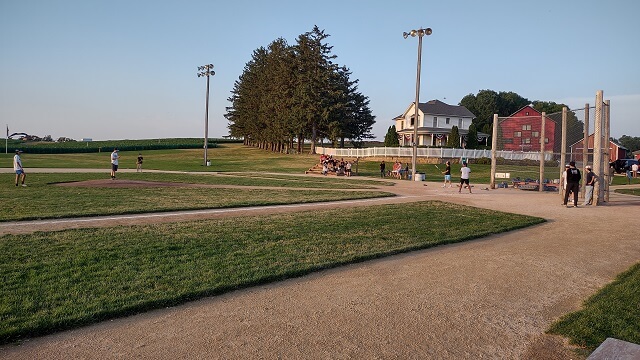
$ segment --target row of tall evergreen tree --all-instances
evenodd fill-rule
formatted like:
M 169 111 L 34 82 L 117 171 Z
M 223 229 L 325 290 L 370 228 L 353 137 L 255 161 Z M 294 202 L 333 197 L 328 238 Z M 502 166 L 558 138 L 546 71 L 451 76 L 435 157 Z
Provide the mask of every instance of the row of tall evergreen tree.
M 349 69 L 334 62 L 337 56 L 331 53 L 332 47 L 324 41 L 330 36 L 316 26 L 312 30 L 299 36 L 292 47 L 283 38 L 278 38 L 266 47 L 260 47 L 253 52 L 252 58 L 245 66 L 228 99 L 231 104 L 226 110 L 225 118 L 229 121 L 230 136 L 243 137 L 245 144 L 280 152 L 288 152 L 297 144 L 296 151 L 301 152 L 305 139 L 312 141 L 311 153 L 315 153 L 316 141 L 327 138 L 334 146 L 344 147 L 345 140 L 349 140 L 354 147 L 362 147 L 364 140 L 374 138 L 371 132 L 375 119 L 369 107 L 369 99 L 358 91 L 358 80 L 350 79 L 351 73 Z

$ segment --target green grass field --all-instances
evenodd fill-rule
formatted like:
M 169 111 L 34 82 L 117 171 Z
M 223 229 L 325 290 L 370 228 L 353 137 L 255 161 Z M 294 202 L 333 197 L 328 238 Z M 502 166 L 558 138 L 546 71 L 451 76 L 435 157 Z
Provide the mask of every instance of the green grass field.
M 240 176 L 218 176 L 153 173 L 124 173 L 115 181 L 136 180 L 190 184 L 253 186 L 270 188 L 240 189 L 202 187 L 160 187 L 124 188 L 57 186 L 53 184 L 87 180 L 105 179 L 105 174 L 87 173 L 34 173 L 28 175 L 28 188 L 13 186 L 15 176 L 11 174 L 0 174 L 0 198 L 17 200 L 10 202 L 11 206 L 0 206 L 0 221 L 10 221 L 55 218 L 129 214 L 155 212 L 288 204 L 360 199 L 393 196 L 391 193 L 380 191 L 357 191 L 370 188 L 374 185 L 390 185 L 384 182 L 368 179 L 349 181 L 343 178 L 288 176 L 281 177 L 275 176 L 254 177 Z
M 0 272 L 3 285 L 0 289 L 0 343 L 58 331 L 111 318 L 180 303 L 245 287 L 302 275 L 315 271 L 403 252 L 473 239 L 540 223 L 543 219 L 439 202 L 423 202 L 410 204 L 370 206 L 359 208 L 325 210 L 254 217 L 246 217 L 140 226 L 70 230 L 0 237 Z M 414 230 L 412 236 L 396 237 L 398 222 Z M 442 228 L 440 219 L 455 216 L 460 226 Z
M 585 348 L 589 353 L 596 349 L 606 338 L 611 337 L 640 345 L 640 262 L 624 273 L 619 275 L 615 281 L 609 284 L 587 300 L 581 310 L 564 316 L 549 329 L 549 333 L 563 335 L 570 339 L 571 343 Z

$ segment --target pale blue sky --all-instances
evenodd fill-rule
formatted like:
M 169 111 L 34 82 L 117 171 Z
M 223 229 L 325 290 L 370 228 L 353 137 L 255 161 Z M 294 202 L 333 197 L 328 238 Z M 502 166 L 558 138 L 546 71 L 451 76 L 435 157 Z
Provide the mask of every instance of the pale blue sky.
M 101 140 L 204 136 L 205 79 L 196 77 L 198 66 L 213 62 L 217 74 L 211 79 L 209 137 L 227 135 L 227 121 L 223 116 L 233 86 L 254 50 L 280 37 L 293 45 L 297 36 L 317 26 L 330 35 L 328 39 L 339 64 L 348 66 L 360 83 L 359 90 L 370 99 L 370 106 L 376 118 L 374 134 L 382 141 L 393 117 L 402 113 L 415 98 L 417 38 L 402 39 L 402 32 L 421 27 L 433 27 L 433 35 L 423 39 L 421 102 L 436 99 L 455 105 L 466 95 L 484 89 L 516 92 L 527 99 L 567 103 L 572 109 L 595 103 L 596 90 L 604 90 L 605 99 L 611 99 L 612 136 L 640 136 L 640 65 L 640 20 L 640 2 L 635 0 L 497 1 L 387 1 L 375 0 L 275 1 L 236 0 L 232 1 L 94 0 L 0 0 L 0 126 L 8 125 L 11 132 Z

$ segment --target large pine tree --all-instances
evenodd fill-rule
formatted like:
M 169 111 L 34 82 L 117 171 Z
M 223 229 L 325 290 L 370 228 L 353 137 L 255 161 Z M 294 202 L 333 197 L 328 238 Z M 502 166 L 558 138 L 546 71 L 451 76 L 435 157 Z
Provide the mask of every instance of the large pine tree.
M 313 153 L 318 138 L 325 138 L 344 147 L 344 140 L 349 138 L 354 146 L 362 146 L 364 139 L 373 138 L 371 130 L 376 118 L 370 112 L 368 98 L 357 90 L 357 80 L 350 80 L 351 73 L 348 68 L 339 66 L 333 62 L 336 56 L 330 53 L 332 48 L 324 42 L 329 36 L 316 26 L 313 30 L 299 36 L 294 46 L 290 46 L 282 39 L 277 39 L 266 48 L 260 48 L 254 51 L 252 58 L 246 65 L 242 74 L 234 85 L 225 116 L 229 122 L 230 135 L 245 138 L 245 144 L 277 151 L 287 151 L 296 138 L 298 142 L 298 151 L 302 151 L 302 145 L 305 139 L 311 139 Z
M 476 149 L 478 146 L 478 133 L 474 124 L 471 124 L 469 128 L 465 147 L 468 149 Z
M 452 148 L 456 148 L 460 147 L 460 138 L 459 129 L 455 124 L 452 128 L 450 133 L 448 137 L 446 146 Z

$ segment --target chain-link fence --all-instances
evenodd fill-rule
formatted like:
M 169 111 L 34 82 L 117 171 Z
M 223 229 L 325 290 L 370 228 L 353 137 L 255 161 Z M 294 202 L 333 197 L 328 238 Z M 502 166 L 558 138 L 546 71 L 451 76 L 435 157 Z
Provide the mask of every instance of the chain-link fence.
M 562 180 L 566 164 L 573 161 L 576 167 L 583 172 L 586 165 L 591 165 L 600 180 L 594 192 L 594 203 L 601 201 L 608 201 L 608 187 L 611 174 L 609 164 L 612 160 L 609 148 L 609 123 L 609 102 L 602 102 L 602 92 L 598 92 L 596 99 L 596 107 L 586 104 L 584 108 L 570 110 L 565 108 L 562 112 L 548 114 L 539 112 L 530 106 L 525 107 L 509 117 L 494 116 L 494 123 L 492 147 L 492 188 L 511 186 L 524 190 L 543 191 L 553 191 L 563 194 L 564 185 Z

